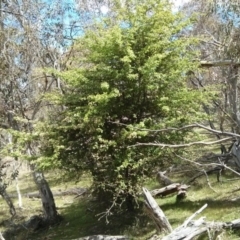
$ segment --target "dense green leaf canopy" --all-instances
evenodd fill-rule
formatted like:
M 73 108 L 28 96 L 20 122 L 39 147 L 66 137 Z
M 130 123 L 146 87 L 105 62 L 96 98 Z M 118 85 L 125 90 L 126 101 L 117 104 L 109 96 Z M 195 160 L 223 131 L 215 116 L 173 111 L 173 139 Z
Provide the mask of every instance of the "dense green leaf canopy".
M 111 200 L 115 199 L 119 203 L 119 199 L 126 200 L 129 207 L 133 205 L 133 201 L 136 197 L 145 177 L 151 175 L 155 167 L 172 161 L 170 151 L 166 149 L 144 148 L 130 147 L 138 142 L 151 142 L 155 141 L 174 144 L 185 141 L 186 132 L 177 133 L 175 132 L 158 134 L 140 129 L 159 129 L 173 126 L 180 127 L 201 117 L 199 113 L 202 102 L 206 100 L 205 93 L 200 90 L 191 88 L 188 82 L 188 75 L 197 68 L 195 52 L 191 51 L 191 46 L 196 42 L 192 38 L 184 36 L 183 30 L 188 28 L 191 22 L 180 15 L 172 12 L 171 5 L 165 1 L 148 0 L 132 1 L 121 4 L 116 2 L 108 17 L 97 21 L 92 30 L 88 31 L 75 42 L 71 62 L 67 71 L 58 74 L 65 82 L 64 94 L 55 94 L 51 96 L 52 101 L 65 107 L 60 116 L 53 116 L 57 123 L 49 123 L 47 129 L 49 133 L 47 145 L 44 149 L 45 157 L 45 164 L 49 163 L 55 166 L 59 166 L 77 175 L 83 170 L 89 170 L 93 176 L 95 193 Z

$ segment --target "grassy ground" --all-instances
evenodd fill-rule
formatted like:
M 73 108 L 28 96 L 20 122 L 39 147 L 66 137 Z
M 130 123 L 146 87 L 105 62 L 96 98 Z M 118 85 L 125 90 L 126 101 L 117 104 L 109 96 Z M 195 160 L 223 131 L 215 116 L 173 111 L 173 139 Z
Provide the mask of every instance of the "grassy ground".
M 82 237 L 87 235 L 100 234 L 119 235 L 124 234 L 129 236 L 134 239 L 146 239 L 156 233 L 152 221 L 144 214 L 142 210 L 137 214 L 124 215 L 120 217 L 110 218 L 111 222 L 106 226 L 105 219 L 98 221 L 96 215 L 100 210 L 89 195 L 79 198 L 75 198 L 75 196 L 60 196 L 55 198 L 58 211 L 64 218 L 60 225 L 34 234 L 26 231 L 14 239 L 22 240 L 29 239 L 67 240 Z M 211 187 L 208 185 L 205 177 L 196 180 L 189 190 L 187 198 L 182 202 L 176 204 L 175 196 L 166 197 L 157 200 L 160 206 L 174 228 L 180 225 L 187 218 L 200 208 L 207 202 L 208 206 L 197 218 L 201 216 L 206 216 L 206 220 L 211 221 L 222 221 L 226 222 L 239 218 L 240 212 L 239 204 L 240 200 L 232 201 L 240 195 L 240 180 L 230 181 L 227 179 L 233 178 L 232 174 L 228 173 L 222 177 L 223 183 L 218 183 L 215 175 L 209 177 Z M 83 176 L 81 180 L 77 183 L 64 180 L 59 172 L 45 174 L 50 183 L 52 190 L 65 190 L 72 187 L 88 187 L 91 183 L 88 176 Z M 41 214 L 41 203 L 39 199 L 35 199 L 23 198 L 23 209 L 18 209 L 18 217 L 14 220 L 20 222 L 30 218 L 33 215 Z M 19 179 L 21 191 L 23 193 L 31 192 L 36 190 L 30 173 L 26 171 Z M 5 202 L 0 198 L 0 226 L 2 231 L 9 225 L 9 221 L 10 216 Z M 222 233 L 221 240 L 233 239 L 240 239 L 240 233 L 228 231 Z M 153 181 L 144 185 L 151 189 L 158 187 L 156 182 Z M 8 193 L 15 193 L 15 186 L 9 186 Z M 175 180 L 180 182 L 184 179 L 183 175 L 177 175 Z M 14 197 L 14 203 L 17 207 L 17 199 Z

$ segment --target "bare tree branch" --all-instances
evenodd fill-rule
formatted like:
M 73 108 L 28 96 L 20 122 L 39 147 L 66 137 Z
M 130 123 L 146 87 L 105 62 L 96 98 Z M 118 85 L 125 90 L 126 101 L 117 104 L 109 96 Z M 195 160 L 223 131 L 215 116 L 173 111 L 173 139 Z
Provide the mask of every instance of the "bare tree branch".
M 117 122 L 109 121 L 111 123 L 116 124 L 121 126 L 125 126 L 136 130 L 143 131 L 159 133 L 163 132 L 176 131 L 180 131 L 188 129 L 197 128 L 201 128 L 213 133 L 216 134 L 223 136 L 229 136 L 233 137 L 240 138 L 240 135 L 235 133 L 229 132 L 224 132 L 207 127 L 201 124 L 196 123 L 188 125 L 178 128 L 166 128 L 157 130 L 142 128 L 135 127 L 127 124 Z
M 134 145 L 129 146 L 129 147 L 144 146 L 153 146 L 165 148 L 165 147 L 172 148 L 180 148 L 189 147 L 195 145 L 212 145 L 217 144 L 228 141 L 234 139 L 231 137 L 227 137 L 229 138 L 225 138 L 215 141 L 208 142 L 202 141 L 193 142 L 184 144 L 172 144 L 156 143 L 138 143 Z

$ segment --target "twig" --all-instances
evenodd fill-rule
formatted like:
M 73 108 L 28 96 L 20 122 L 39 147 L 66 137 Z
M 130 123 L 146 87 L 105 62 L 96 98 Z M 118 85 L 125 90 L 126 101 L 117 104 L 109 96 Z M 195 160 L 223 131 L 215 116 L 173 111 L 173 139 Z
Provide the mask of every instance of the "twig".
M 213 189 L 210 182 L 207 174 L 205 170 L 203 170 L 204 175 L 205 174 L 207 181 L 207 183 L 210 189 L 214 191 L 216 194 L 217 192 L 217 191 Z
M 99 216 L 98 221 L 100 221 L 104 216 L 106 220 L 106 224 L 108 224 L 109 223 L 108 218 L 111 214 L 112 215 L 111 209 L 116 205 L 116 201 L 114 200 L 111 206 L 110 205 L 110 209 L 109 207 L 105 212 L 102 212 L 98 214 L 95 215 L 98 216 Z

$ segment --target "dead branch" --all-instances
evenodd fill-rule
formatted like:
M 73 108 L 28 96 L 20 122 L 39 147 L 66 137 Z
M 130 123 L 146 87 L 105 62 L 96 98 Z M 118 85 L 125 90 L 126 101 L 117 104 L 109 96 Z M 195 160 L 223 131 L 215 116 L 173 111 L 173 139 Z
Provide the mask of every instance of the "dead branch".
M 0 238 L 1 240 L 5 240 L 5 239 L 0 231 Z
M 197 220 L 192 220 L 207 207 L 206 203 L 204 206 L 197 211 L 184 222 L 180 227 L 176 228 L 173 232 L 166 236 L 160 239 L 165 240 L 181 240 L 179 239 L 190 240 L 195 239 L 195 237 L 200 235 L 204 233 L 210 236 L 210 232 L 213 232 L 215 235 L 220 233 L 223 228 L 228 228 L 233 226 L 233 223 L 229 223 L 229 225 L 224 224 L 226 223 L 210 222 L 206 222 L 204 217 L 202 217 Z M 239 224 L 239 221 L 236 222 Z M 211 239 L 213 238 L 208 238 Z
M 196 123 L 188 125 L 178 128 L 167 128 L 156 130 L 148 129 L 144 128 L 140 128 L 132 126 L 131 126 L 127 124 L 111 121 L 109 121 L 110 123 L 118 125 L 127 127 L 140 131 L 152 132 L 157 133 L 173 131 L 180 131 L 193 128 L 201 128 L 213 133 L 216 134 L 223 136 L 227 136 L 231 137 L 240 138 L 240 135 L 235 133 L 222 131 L 216 130 L 205 126 L 201 124 Z
M 72 239 L 73 240 L 129 240 L 129 238 L 125 236 L 116 236 L 100 235 L 94 235 L 90 236 L 87 236 L 82 238 Z
M 186 220 L 185 221 L 183 224 L 184 228 L 185 227 L 189 224 L 189 222 L 192 220 L 200 213 L 209 205 L 205 204 L 204 206 L 197 211 L 191 216 Z
M 172 184 L 171 184 L 165 187 L 158 189 L 153 190 L 150 192 L 153 197 L 159 197 L 159 196 L 161 197 L 166 196 L 173 193 L 181 191 L 186 191 L 190 186 L 183 184 L 178 183 L 174 183 Z
M 196 123 L 196 124 L 191 125 L 197 127 L 198 127 L 206 130 L 213 133 L 223 136 L 230 136 L 238 138 L 240 137 L 240 135 L 235 133 L 222 131 L 216 130 L 205 126 L 201 124 Z M 191 126 L 190 124 L 189 126 Z
M 202 166 L 200 167 L 206 166 L 210 166 L 213 168 L 209 170 L 211 172 L 216 171 L 220 171 L 222 169 L 227 169 L 232 172 L 239 176 L 240 176 L 240 173 L 234 170 L 228 166 L 224 163 L 219 160 L 220 163 L 216 163 L 204 164 L 199 163 L 189 159 L 184 158 L 178 155 L 175 155 L 185 161 L 189 162 L 198 166 Z M 188 180 L 188 183 L 192 182 L 191 178 L 189 182 Z M 202 176 L 205 173 L 201 173 Z
M 209 142 L 201 141 L 194 142 L 183 144 L 172 144 L 156 143 L 139 143 L 129 146 L 129 147 L 146 146 L 153 146 L 165 148 L 165 147 L 172 148 L 181 148 L 188 147 L 196 145 L 202 145 L 204 146 L 217 144 L 228 141 L 233 139 L 233 137 L 227 137 L 229 138 L 225 138 L 218 140 Z
M 172 230 L 172 228 L 168 220 L 165 216 L 165 215 L 152 196 L 149 191 L 145 188 L 143 188 L 143 192 L 145 201 L 145 204 L 146 210 L 149 216 L 154 222 L 158 231 L 159 232 L 163 231 L 167 232 L 171 232 Z

